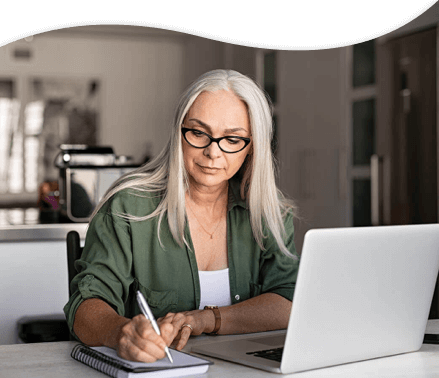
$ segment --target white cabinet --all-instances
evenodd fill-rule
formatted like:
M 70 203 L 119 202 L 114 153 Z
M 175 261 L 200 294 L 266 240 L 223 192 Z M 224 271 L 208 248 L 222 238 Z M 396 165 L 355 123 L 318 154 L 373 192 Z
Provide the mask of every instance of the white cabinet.
M 0 266 L 0 345 L 7 344 L 13 344 L 19 342 L 17 335 L 17 320 L 24 316 L 55 314 L 63 314 L 63 308 L 68 300 L 68 279 L 66 241 L 66 235 L 69 230 L 75 230 L 79 232 L 81 239 L 85 238 L 86 224 L 67 224 L 63 225 L 30 226 L 20 226 L 5 228 L 0 228 L 0 258 L 2 262 Z
M 0 266 L 0 325 L 0 344 L 12 344 L 18 342 L 16 326 L 17 320 L 23 316 L 50 314 L 61 314 L 64 305 L 68 299 L 68 289 L 66 243 L 61 241 L 33 241 L 29 242 L 14 242 L 0 243 L 0 254 L 2 262 Z

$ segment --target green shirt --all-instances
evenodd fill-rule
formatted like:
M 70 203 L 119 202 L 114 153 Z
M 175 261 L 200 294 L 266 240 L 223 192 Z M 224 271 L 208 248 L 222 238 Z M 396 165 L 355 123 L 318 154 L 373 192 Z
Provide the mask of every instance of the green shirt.
M 140 290 L 144 295 L 156 318 L 164 316 L 169 312 L 179 312 L 198 309 L 200 302 L 200 287 L 197 263 L 189 229 L 186 221 L 185 236 L 190 248 L 185 245 L 181 247 L 175 242 L 170 232 L 166 215 L 162 219 L 160 230 L 161 246 L 157 236 L 158 217 L 143 221 L 130 221 L 116 215 L 121 213 L 142 216 L 153 213 L 162 198 L 157 194 L 135 192 L 127 188 L 113 196 L 100 210 L 92 220 L 88 229 L 84 248 L 81 258 L 74 264 L 78 272 L 71 284 L 73 294 L 64 309 L 69 326 L 72 331 L 75 314 L 78 307 L 84 300 L 91 298 L 100 298 L 112 306 L 118 314 L 130 318 L 140 313 L 135 297 L 136 290 Z M 261 250 L 252 234 L 248 209 L 245 202 L 239 196 L 239 182 L 232 179 L 229 186 L 229 204 L 227 216 L 227 242 L 231 303 L 235 304 L 264 293 L 276 293 L 291 301 L 293 297 L 299 262 L 282 254 L 274 238 L 269 234 L 264 240 L 265 251 Z M 285 245 L 291 253 L 296 253 L 293 238 L 293 216 L 289 213 L 284 221 L 287 235 Z

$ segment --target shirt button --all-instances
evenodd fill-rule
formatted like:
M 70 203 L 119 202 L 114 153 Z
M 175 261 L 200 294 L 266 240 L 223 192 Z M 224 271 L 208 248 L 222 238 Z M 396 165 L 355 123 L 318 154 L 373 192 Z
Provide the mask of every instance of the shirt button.
M 240 300 L 240 296 L 239 295 L 235 295 L 235 299 L 239 301 Z

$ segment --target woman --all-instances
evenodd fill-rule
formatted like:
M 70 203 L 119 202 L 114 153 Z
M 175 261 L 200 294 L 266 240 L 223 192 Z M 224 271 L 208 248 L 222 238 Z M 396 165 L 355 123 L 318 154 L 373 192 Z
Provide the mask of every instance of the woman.
M 127 359 L 151 362 L 164 357 L 164 346 L 173 343 L 181 350 L 190 336 L 203 333 L 226 334 L 253 332 L 287 328 L 298 267 L 293 238 L 293 208 L 276 188 L 271 150 L 272 126 L 270 107 L 262 91 L 251 79 L 234 71 L 216 70 L 205 74 L 190 86 L 181 98 L 175 117 L 173 131 L 168 145 L 156 159 L 119 180 L 105 196 L 93 215 L 87 234 L 83 255 L 76 265 L 79 272 L 72 283 L 74 293 L 64 309 L 72 332 L 83 342 L 90 345 L 105 345 L 116 349 L 119 355 Z M 143 293 L 160 325 L 162 337 L 157 335 L 136 305 L 135 293 L 138 289 Z

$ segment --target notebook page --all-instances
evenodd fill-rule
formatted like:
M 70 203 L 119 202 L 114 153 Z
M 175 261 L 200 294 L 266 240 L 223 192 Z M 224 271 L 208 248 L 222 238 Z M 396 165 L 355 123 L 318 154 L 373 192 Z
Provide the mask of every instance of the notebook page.
M 118 356 L 115 350 L 107 347 L 91 347 L 91 349 L 95 350 L 104 354 L 110 357 L 129 365 L 134 369 L 145 368 L 153 370 L 160 369 L 173 368 L 177 368 L 193 366 L 199 365 L 210 364 L 211 362 L 207 360 L 181 352 L 169 348 L 169 350 L 174 361 L 173 365 L 167 357 L 152 363 L 148 363 L 129 361 L 122 358 Z

